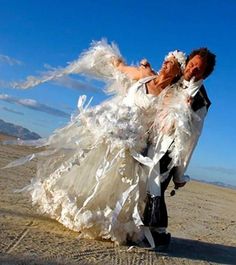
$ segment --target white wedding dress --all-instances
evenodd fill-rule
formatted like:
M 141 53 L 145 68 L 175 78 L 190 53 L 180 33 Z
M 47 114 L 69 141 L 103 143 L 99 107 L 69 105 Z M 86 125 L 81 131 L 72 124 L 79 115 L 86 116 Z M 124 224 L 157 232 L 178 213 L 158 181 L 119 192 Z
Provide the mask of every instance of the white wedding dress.
M 10 163 L 7 167 L 18 166 L 37 157 L 38 161 L 37 173 L 31 184 L 24 188 L 31 196 L 33 204 L 37 205 L 41 213 L 44 213 L 57 220 L 70 229 L 80 232 L 80 236 L 86 238 L 99 238 L 109 239 L 118 243 L 125 243 L 127 239 L 138 241 L 143 239 L 147 234 L 142 222 L 142 217 L 147 192 L 156 182 L 160 187 L 161 177 L 156 169 L 161 158 L 169 148 L 175 138 L 175 143 L 172 147 L 170 155 L 173 161 L 171 167 L 183 165 L 183 172 L 189 162 L 185 159 L 191 156 L 192 143 L 196 142 L 193 136 L 198 134 L 193 117 L 197 122 L 199 118 L 194 116 L 191 109 L 186 102 L 187 94 L 179 90 L 179 83 L 166 89 L 157 97 L 146 94 L 146 83 L 155 77 L 147 77 L 130 86 L 132 81 L 117 71 L 111 63 L 111 58 L 119 55 L 118 49 L 103 42 L 97 42 L 79 58 L 64 69 L 56 71 L 40 78 L 29 78 L 26 83 L 21 84 L 21 88 L 27 88 L 70 73 L 84 73 L 93 77 L 100 78 L 108 84 L 107 92 L 116 92 L 116 96 L 95 107 L 88 107 L 85 96 L 81 96 L 78 102 L 78 113 L 66 127 L 58 130 L 44 142 L 45 150 Z M 147 146 L 148 142 L 153 146 L 154 157 L 147 157 L 142 155 Z M 166 106 L 165 93 L 171 92 L 171 98 Z M 154 193 L 157 197 L 161 190 L 157 187 Z M 163 128 L 170 128 L 167 134 Z
M 41 157 L 36 178 L 27 188 L 31 195 L 33 203 L 39 206 L 40 211 L 57 220 L 70 229 L 80 232 L 82 237 L 91 238 L 105 238 L 122 244 L 129 238 L 133 240 L 139 240 L 143 238 L 142 223 L 141 219 L 146 192 L 147 173 L 135 158 L 141 155 L 147 144 L 147 138 L 156 113 L 157 97 L 146 94 L 145 83 L 151 79 L 147 78 L 132 85 L 124 98 L 117 97 L 93 108 L 83 108 L 84 98 L 80 98 L 79 108 L 80 112 L 69 125 L 53 134 L 47 142 L 47 151 L 50 155 Z

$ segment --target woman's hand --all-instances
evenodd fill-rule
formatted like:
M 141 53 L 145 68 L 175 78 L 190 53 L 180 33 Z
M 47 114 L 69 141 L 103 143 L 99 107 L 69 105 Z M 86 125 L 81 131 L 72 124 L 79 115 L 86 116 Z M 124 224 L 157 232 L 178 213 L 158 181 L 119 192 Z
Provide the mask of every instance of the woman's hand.
M 140 67 L 145 68 L 151 68 L 150 64 L 147 59 L 142 59 L 140 62 Z
M 141 75 L 142 77 L 146 77 L 154 75 L 156 75 L 155 71 L 152 68 L 150 64 L 147 59 L 142 59 L 140 62 L 139 67 L 139 71 L 140 69 Z

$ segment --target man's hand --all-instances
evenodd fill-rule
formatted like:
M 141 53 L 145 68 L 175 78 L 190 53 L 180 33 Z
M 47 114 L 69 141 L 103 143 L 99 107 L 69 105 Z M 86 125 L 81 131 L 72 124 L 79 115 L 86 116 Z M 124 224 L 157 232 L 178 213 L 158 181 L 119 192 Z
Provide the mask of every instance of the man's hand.
M 182 188 L 184 186 L 185 186 L 186 183 L 190 181 L 190 177 L 188 175 L 184 175 L 180 178 L 174 178 L 173 181 L 175 185 L 175 189 Z
M 184 187 L 187 182 L 183 182 L 179 183 L 178 182 L 174 182 L 175 186 L 175 190 L 176 189 Z
M 193 101 L 193 97 L 189 96 L 187 98 L 187 104 L 190 106 L 192 106 Z

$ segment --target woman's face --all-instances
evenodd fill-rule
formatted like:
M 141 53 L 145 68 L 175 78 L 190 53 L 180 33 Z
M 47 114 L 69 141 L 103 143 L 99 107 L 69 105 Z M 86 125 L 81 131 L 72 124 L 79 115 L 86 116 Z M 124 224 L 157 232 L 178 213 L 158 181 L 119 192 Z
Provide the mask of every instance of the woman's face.
M 178 62 L 174 56 L 173 57 L 169 57 L 166 61 L 165 60 L 160 71 L 160 74 L 165 75 L 167 77 L 171 77 L 175 78 L 176 76 L 181 75 L 181 69 L 178 63 Z

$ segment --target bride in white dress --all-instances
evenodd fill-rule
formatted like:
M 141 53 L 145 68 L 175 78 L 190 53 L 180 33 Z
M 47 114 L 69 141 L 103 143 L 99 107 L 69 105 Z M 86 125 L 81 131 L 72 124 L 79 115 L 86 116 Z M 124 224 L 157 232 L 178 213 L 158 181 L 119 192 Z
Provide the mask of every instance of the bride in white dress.
M 45 151 L 36 155 L 39 157 L 37 174 L 30 185 L 25 188 L 30 194 L 34 205 L 37 205 L 41 213 L 44 213 L 55 219 L 70 229 L 80 232 L 80 236 L 86 238 L 98 238 L 109 239 L 118 243 L 124 243 L 129 239 L 136 241 L 142 240 L 144 236 L 142 217 L 147 190 L 148 169 L 153 162 L 150 158 L 143 155 L 148 142 L 155 138 L 153 124 L 160 109 L 160 100 L 167 86 L 167 91 L 179 76 L 185 60 L 183 53 L 173 53 L 166 58 L 162 68 L 158 75 L 152 73 L 148 78 L 146 72 L 140 68 L 127 67 L 123 64 L 115 66 L 112 62 L 113 57 L 120 56 L 114 48 L 99 42 L 83 55 L 78 62 L 74 62 L 74 66 L 82 72 L 98 77 L 103 76 L 108 79 L 113 78 L 108 90 L 113 91 L 119 88 L 122 93 L 95 107 L 85 106 L 86 100 L 85 96 L 80 97 L 78 104 L 79 112 L 67 126 L 54 132 L 45 143 Z M 97 56 L 96 52 L 102 47 L 106 56 Z M 135 77 L 139 81 L 133 82 L 132 77 L 133 70 L 140 75 Z M 72 68 L 72 63 L 67 70 Z M 58 71 L 56 75 L 62 75 Z M 32 78 L 29 82 L 35 82 Z M 85 64 L 86 59 L 89 63 Z

